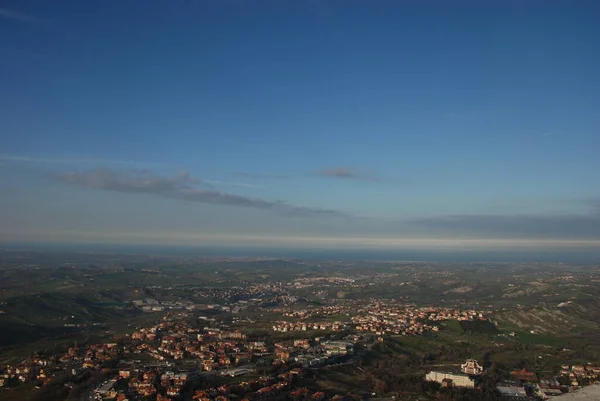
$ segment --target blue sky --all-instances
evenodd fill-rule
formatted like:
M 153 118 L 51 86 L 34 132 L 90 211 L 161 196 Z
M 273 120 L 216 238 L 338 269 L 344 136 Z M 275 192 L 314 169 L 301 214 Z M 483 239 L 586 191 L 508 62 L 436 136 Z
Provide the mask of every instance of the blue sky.
M 595 1 L 421 1 L 173 1 L 165 2 L 3 1 L 0 15 L 0 242 L 108 242 L 296 246 L 507 246 L 600 246 L 600 112 L 600 4 Z

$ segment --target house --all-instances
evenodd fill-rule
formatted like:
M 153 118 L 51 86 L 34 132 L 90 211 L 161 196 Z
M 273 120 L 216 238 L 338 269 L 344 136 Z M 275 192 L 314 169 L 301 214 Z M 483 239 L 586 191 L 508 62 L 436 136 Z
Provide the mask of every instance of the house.
M 287 349 L 281 348 L 276 348 L 275 351 L 275 356 L 279 359 L 286 360 L 290 358 L 290 353 Z
M 523 370 L 518 370 L 511 372 L 512 377 L 523 382 L 525 382 L 536 383 L 538 380 L 537 376 L 534 372 L 530 372 L 525 369 L 521 369 Z

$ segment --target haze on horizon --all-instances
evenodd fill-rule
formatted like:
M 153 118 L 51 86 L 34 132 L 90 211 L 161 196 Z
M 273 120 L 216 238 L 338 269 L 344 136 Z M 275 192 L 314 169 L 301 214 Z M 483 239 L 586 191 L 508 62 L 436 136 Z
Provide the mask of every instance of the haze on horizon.
M 598 249 L 600 245 L 600 112 L 600 3 L 595 1 L 455 2 L 281 1 L 108 2 L 38 1 L 3 1 L 0 14 L 0 243 L 117 243 L 297 247 L 504 249 Z

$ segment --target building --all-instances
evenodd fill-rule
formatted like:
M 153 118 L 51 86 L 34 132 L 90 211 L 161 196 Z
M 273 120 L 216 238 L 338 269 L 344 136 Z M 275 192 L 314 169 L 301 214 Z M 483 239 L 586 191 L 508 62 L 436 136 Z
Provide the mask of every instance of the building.
M 525 390 L 523 387 L 511 386 L 498 386 L 497 389 L 500 394 L 504 397 L 511 399 L 526 399 L 528 398 Z
M 249 373 L 254 372 L 254 369 L 250 368 L 245 368 L 239 367 L 241 368 L 237 368 L 221 371 L 220 375 L 223 376 L 228 376 L 235 377 Z
M 424 380 L 430 381 L 434 381 L 439 383 L 447 387 L 453 386 L 458 387 L 474 388 L 475 384 L 474 380 L 468 375 L 460 373 L 452 373 L 444 372 L 432 371 L 427 373 Z M 451 379 L 451 383 L 447 382 Z
M 116 397 L 116 392 L 112 389 L 117 380 L 113 379 L 102 384 L 97 390 L 97 392 L 100 396 L 108 398 L 114 398 L 115 395 Z
M 349 342 L 339 341 L 326 341 L 322 344 L 325 350 L 327 355 L 344 355 L 352 351 L 354 344 Z
M 538 379 L 536 374 L 534 372 L 530 372 L 525 369 L 521 369 L 523 370 L 518 370 L 511 372 L 512 377 L 523 382 L 537 383 Z
M 466 374 L 471 375 L 478 375 L 482 373 L 484 368 L 480 365 L 478 363 L 475 359 L 467 359 L 465 363 L 461 365 L 461 371 Z

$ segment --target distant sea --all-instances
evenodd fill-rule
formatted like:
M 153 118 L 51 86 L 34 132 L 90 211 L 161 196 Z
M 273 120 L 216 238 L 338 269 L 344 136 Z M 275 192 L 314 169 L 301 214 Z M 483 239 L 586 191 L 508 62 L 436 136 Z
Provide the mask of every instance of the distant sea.
M 132 245 L 110 244 L 1 244 L 2 249 L 18 249 L 36 251 L 101 253 L 124 254 L 169 255 L 208 257 L 264 257 L 309 260 L 327 260 L 350 261 L 370 260 L 377 261 L 419 261 L 442 262 L 536 262 L 559 263 L 600 264 L 600 249 L 553 250 L 437 250 L 349 249 L 293 249 L 258 247 L 178 246 L 166 245 Z

